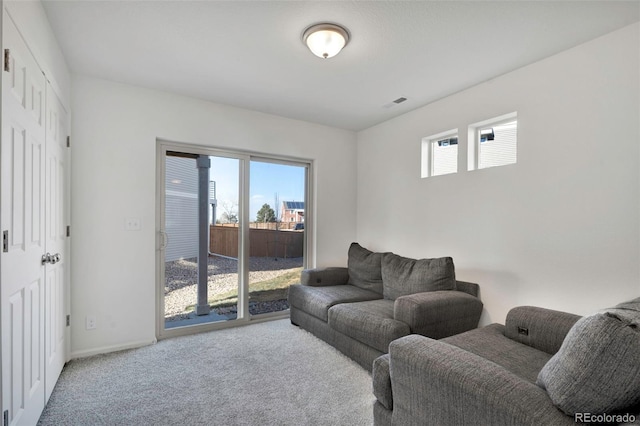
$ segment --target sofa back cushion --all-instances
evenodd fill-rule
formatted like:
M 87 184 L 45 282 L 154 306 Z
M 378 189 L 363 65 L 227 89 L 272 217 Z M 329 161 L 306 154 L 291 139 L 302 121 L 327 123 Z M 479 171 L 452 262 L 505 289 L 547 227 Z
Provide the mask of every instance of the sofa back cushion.
M 456 285 L 454 264 L 452 257 L 446 257 L 430 259 L 422 259 L 418 260 L 404 257 L 391 253 L 385 253 L 382 258 L 382 272 L 383 294 L 385 299 L 394 300 L 398 297 L 422 292 L 445 290 L 455 290 Z
M 363 289 L 372 291 L 382 295 L 383 289 L 381 271 L 381 262 L 383 253 L 376 253 L 364 248 L 355 242 L 351 244 L 348 253 L 348 274 L 349 276 L 348 283 Z
M 610 413 L 622 410 L 640 403 L 640 297 L 597 314 L 580 319 L 569 332 L 560 349 L 540 371 L 537 383 L 546 390 L 554 404 L 568 415 L 579 413 Z

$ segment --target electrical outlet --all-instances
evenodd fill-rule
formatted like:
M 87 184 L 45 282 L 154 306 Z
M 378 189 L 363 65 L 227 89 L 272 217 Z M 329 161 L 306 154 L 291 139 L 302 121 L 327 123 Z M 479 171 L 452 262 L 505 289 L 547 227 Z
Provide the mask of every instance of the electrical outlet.
M 130 231 L 139 231 L 141 228 L 141 219 L 137 217 L 129 217 L 125 218 L 125 230 Z
M 97 327 L 97 323 L 96 318 L 97 317 L 88 315 L 87 317 L 86 315 L 86 329 L 89 330 L 96 329 Z

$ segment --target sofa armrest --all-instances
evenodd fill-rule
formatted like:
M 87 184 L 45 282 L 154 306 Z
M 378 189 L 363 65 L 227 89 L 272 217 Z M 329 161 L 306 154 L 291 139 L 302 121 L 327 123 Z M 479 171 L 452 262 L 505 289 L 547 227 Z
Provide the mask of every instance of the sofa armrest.
M 581 317 L 573 314 L 542 308 L 529 306 L 522 306 L 511 309 L 508 313 L 505 323 L 505 336 L 511 339 L 551 354 L 555 354 L 559 349 L 566 335 L 573 326 Z
M 377 358 L 373 362 L 372 376 L 373 386 L 373 392 L 378 402 L 382 404 L 386 409 L 391 410 L 393 409 L 393 401 L 391 383 L 391 379 L 389 369 L 389 355 L 385 354 Z
M 300 283 L 303 285 L 312 286 L 329 286 L 347 284 L 349 279 L 348 270 L 346 267 L 328 267 L 324 268 L 306 269 L 301 272 L 301 279 Z
M 442 338 L 461 333 L 477 327 L 483 308 L 483 303 L 477 298 L 459 291 L 452 290 L 448 291 L 438 291 L 417 293 L 410 295 L 398 297 L 394 303 L 394 319 L 407 323 L 414 334 L 419 334 L 436 339 Z
M 464 292 L 473 296 L 478 297 L 479 291 L 479 286 L 478 284 L 469 282 L 456 280 L 456 290 L 463 292 Z
M 574 419 L 564 414 L 554 406 L 545 391 L 534 384 L 519 377 L 500 366 L 479 356 L 443 342 L 415 335 L 410 335 L 396 340 L 390 344 L 390 374 L 394 398 L 393 420 L 399 424 L 428 424 L 439 425 L 488 424 L 534 425 L 551 424 L 555 425 L 574 424 Z

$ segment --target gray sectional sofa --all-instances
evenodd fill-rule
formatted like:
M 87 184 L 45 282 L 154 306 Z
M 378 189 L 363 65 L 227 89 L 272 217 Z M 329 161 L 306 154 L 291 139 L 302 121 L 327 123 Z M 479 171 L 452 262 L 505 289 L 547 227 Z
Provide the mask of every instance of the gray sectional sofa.
M 572 314 L 533 307 L 517 307 L 509 312 L 504 325 L 494 324 L 440 340 L 412 335 L 391 342 L 389 354 L 376 358 L 373 369 L 374 393 L 377 399 L 374 406 L 374 422 L 375 426 L 392 425 L 463 425 L 472 424 L 495 425 L 569 425 L 579 423 L 627 423 L 640 424 L 640 298 L 584 318 Z
M 288 298 L 291 322 L 319 337 L 356 361 L 367 370 L 371 370 L 374 359 L 388 351 L 389 344 L 396 339 L 413 333 L 438 339 L 476 328 L 484 305 L 478 298 L 478 284 L 456 281 L 453 260 L 449 257 L 434 259 L 410 259 L 391 253 L 375 253 L 353 242 L 348 251 L 348 266 L 305 270 L 301 273 L 301 283 L 290 286 Z

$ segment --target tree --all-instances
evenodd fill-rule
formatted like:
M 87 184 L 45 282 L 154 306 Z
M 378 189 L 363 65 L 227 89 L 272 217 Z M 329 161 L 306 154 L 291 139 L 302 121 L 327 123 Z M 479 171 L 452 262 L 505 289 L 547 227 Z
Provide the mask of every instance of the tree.
M 238 223 L 238 204 L 234 201 L 226 200 L 221 203 L 220 207 L 222 208 L 223 212 L 219 220 L 220 223 Z
M 274 211 L 269 205 L 265 203 L 260 209 L 257 213 L 256 218 L 256 222 L 275 222 L 276 220 L 275 212 Z
M 238 220 L 237 216 L 233 214 L 229 214 L 225 212 L 221 215 L 221 219 L 218 221 L 221 223 L 238 223 Z

